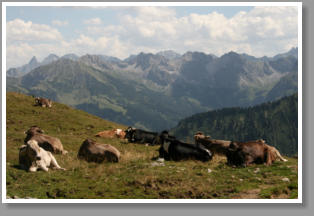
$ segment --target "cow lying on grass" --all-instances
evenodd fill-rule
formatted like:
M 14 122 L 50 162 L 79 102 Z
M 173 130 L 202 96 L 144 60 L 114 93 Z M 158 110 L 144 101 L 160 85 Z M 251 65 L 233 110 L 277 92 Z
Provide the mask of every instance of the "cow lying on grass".
M 65 151 L 61 142 L 58 138 L 53 137 L 43 134 L 44 132 L 42 129 L 36 126 L 31 126 L 28 131 L 25 132 L 25 134 L 27 134 L 26 138 L 24 139 L 24 143 L 26 143 L 30 140 L 35 140 L 39 143 L 37 144 L 44 149 L 53 153 L 67 154 L 68 153 L 66 150 Z
M 52 101 L 49 99 L 38 97 L 36 97 L 35 100 L 35 106 L 47 107 L 51 108 L 52 106 Z
M 82 144 L 79 150 L 77 157 L 80 159 L 84 159 L 89 162 L 95 162 L 100 163 L 104 161 L 113 162 L 119 162 L 120 156 L 120 152 L 114 147 L 110 145 L 106 144 L 100 144 L 90 139 L 86 139 Z
M 19 163 L 21 168 L 27 170 L 31 172 L 35 172 L 39 169 L 40 169 L 47 172 L 49 169 L 49 167 L 60 170 L 64 170 L 66 169 L 60 167 L 51 152 L 46 151 L 42 148 L 40 147 L 39 146 L 36 140 L 29 140 L 26 145 L 24 145 L 20 147 L 19 156 Z
M 129 142 L 135 143 L 148 144 L 152 146 L 155 145 L 157 145 L 156 140 L 158 133 L 154 132 L 145 131 L 140 129 L 136 129 L 131 127 L 128 127 L 125 131 L 125 138 L 128 139 Z
M 264 140 L 255 140 L 257 141 L 239 142 L 231 142 L 230 146 L 229 147 L 227 156 L 228 160 L 228 162 L 232 165 L 241 166 L 245 167 L 249 165 L 254 163 L 259 164 L 265 164 L 268 166 L 278 159 L 284 161 L 288 161 L 282 157 L 279 152 L 275 147 L 267 145 Z
M 196 145 L 203 145 L 203 146 L 211 151 L 213 155 L 215 154 L 222 155 L 226 155 L 230 144 L 231 144 L 231 141 L 225 140 L 219 140 L 213 139 L 209 136 L 205 136 L 202 132 L 197 132 L 194 136 L 194 138 Z
M 225 155 L 227 158 L 227 162 L 229 165 L 242 166 L 246 166 L 253 163 L 265 163 L 266 165 L 270 165 L 278 159 L 282 161 L 288 161 L 282 157 L 279 152 L 276 148 L 265 143 L 265 141 L 261 139 L 244 142 L 237 142 L 222 140 L 217 140 L 213 139 L 209 136 L 205 136 L 203 133 L 199 132 L 194 135 L 195 142 L 197 145 L 201 144 L 211 151 L 215 154 Z
M 160 143 L 159 153 L 159 157 L 168 160 L 172 160 L 176 161 L 190 159 L 199 160 L 204 162 L 208 161 L 212 159 L 212 155 L 210 151 L 201 145 L 199 145 L 184 143 L 178 140 L 174 137 L 169 135 L 167 131 L 163 131 L 158 137 L 158 142 L 156 143 Z
M 100 132 L 95 135 L 96 137 L 111 138 L 117 138 L 124 139 L 125 137 L 125 132 L 121 129 L 114 129 L 112 130 L 107 130 Z

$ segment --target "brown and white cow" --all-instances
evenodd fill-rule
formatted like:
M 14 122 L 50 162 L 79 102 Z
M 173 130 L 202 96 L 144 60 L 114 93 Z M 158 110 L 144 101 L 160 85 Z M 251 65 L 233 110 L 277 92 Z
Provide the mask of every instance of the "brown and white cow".
M 38 97 L 36 97 L 35 100 L 35 104 L 36 106 L 47 107 L 51 108 L 52 106 L 52 101 L 49 99 Z
M 96 137 L 111 138 L 117 138 L 124 139 L 125 137 L 125 132 L 121 129 L 114 129 L 112 130 L 107 130 L 100 132 L 95 135 Z
M 44 149 L 53 153 L 65 154 L 69 153 L 65 150 L 64 150 L 63 146 L 60 140 L 60 139 L 50 136 L 43 134 L 44 132 L 42 129 L 37 126 L 32 126 L 24 133 L 27 134 L 26 138 L 24 139 L 24 143 L 26 143 L 30 140 L 35 140 L 39 143 L 37 144 Z
M 54 157 L 51 152 L 45 150 L 39 146 L 36 140 L 29 140 L 26 145 L 24 145 L 20 147 L 19 156 L 19 163 L 21 168 L 27 170 L 31 172 L 35 172 L 39 169 L 40 169 L 47 172 L 51 166 L 52 169 L 65 170 L 65 168 L 61 168 Z
M 97 143 L 94 141 L 90 139 L 86 139 L 82 144 L 79 150 L 77 155 L 79 159 L 84 159 L 89 162 L 95 162 L 100 163 L 104 161 L 113 162 L 119 162 L 120 158 L 120 152 L 114 147 L 110 145 Z

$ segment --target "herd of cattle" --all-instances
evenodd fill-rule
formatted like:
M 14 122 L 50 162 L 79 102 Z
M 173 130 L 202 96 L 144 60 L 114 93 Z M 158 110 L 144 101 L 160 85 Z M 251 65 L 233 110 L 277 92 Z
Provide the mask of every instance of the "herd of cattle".
M 254 163 L 270 165 L 276 160 L 287 161 L 280 154 L 276 148 L 265 143 L 262 139 L 245 142 L 239 142 L 213 139 L 209 136 L 205 136 L 202 132 L 197 132 L 194 136 L 195 144 L 182 142 L 171 135 L 166 130 L 159 133 L 146 131 L 129 127 L 126 130 L 118 129 L 100 132 L 95 136 L 100 137 L 126 139 L 131 143 L 138 143 L 152 146 L 159 145 L 159 157 L 167 160 L 171 160 L 175 161 L 191 159 L 205 162 L 211 160 L 214 154 L 217 154 L 226 156 L 228 165 L 235 166 L 240 166 L 244 167 Z M 66 169 L 60 167 L 52 153 L 57 154 L 66 154 L 69 152 L 64 149 L 60 139 L 46 135 L 42 129 L 37 126 L 32 126 L 25 132 L 26 136 L 24 143 L 20 148 L 19 155 L 19 159 L 20 167 L 29 171 L 34 172 L 40 169 L 46 171 L 50 168 L 64 170 Z M 77 158 L 83 160 L 100 163 L 105 161 L 112 162 L 119 162 L 121 155 L 118 149 L 110 145 L 98 143 L 91 139 L 86 139 L 81 145 L 78 151 Z M 52 104 L 50 100 L 42 100 L 42 98 L 35 98 L 35 104 L 44 107 L 51 107 Z

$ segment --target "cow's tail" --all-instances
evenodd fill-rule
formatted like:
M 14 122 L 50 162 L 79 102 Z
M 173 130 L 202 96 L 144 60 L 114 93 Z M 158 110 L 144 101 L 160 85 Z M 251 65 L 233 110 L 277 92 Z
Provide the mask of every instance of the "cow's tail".
M 275 153 L 277 158 L 279 158 L 280 162 L 281 161 L 287 162 L 288 160 L 282 157 L 279 151 L 275 148 L 273 148 L 273 149 Z

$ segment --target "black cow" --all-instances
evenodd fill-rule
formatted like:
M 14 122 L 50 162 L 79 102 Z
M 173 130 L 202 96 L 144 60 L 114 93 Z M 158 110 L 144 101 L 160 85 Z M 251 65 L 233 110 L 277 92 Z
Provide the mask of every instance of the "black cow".
M 125 131 L 125 137 L 129 142 L 136 143 L 140 143 L 145 144 L 147 143 L 152 146 L 155 145 L 157 145 L 156 140 L 158 133 L 154 132 L 145 131 L 140 129 L 136 129 L 131 127 L 128 127 Z
M 163 131 L 158 137 L 158 139 L 157 143 L 160 143 L 159 153 L 159 157 L 163 158 L 166 160 L 170 160 L 177 161 L 181 160 L 192 159 L 199 160 L 204 162 L 208 161 L 212 159 L 212 153 L 203 146 L 201 144 L 199 145 L 194 144 L 184 143 L 178 140 L 173 136 L 170 136 L 167 131 Z

